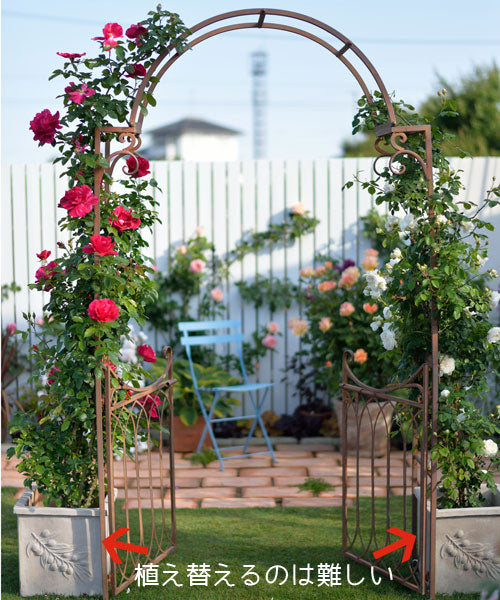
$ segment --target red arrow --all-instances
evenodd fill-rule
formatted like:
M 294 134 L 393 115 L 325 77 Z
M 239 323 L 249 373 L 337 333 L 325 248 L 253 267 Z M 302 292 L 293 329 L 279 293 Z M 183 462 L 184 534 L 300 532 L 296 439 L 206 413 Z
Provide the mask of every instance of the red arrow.
M 130 529 L 122 527 L 102 541 L 112 561 L 118 564 L 123 564 L 117 553 L 116 549 L 124 550 L 137 553 L 144 554 L 148 554 L 148 548 L 143 546 L 133 544 L 119 541 L 118 539 Z
M 405 548 L 401 562 L 405 562 L 410 559 L 414 545 L 416 540 L 416 536 L 398 528 L 392 526 L 387 532 L 401 537 L 401 539 L 374 552 L 373 553 L 374 558 L 378 559 L 403 547 Z

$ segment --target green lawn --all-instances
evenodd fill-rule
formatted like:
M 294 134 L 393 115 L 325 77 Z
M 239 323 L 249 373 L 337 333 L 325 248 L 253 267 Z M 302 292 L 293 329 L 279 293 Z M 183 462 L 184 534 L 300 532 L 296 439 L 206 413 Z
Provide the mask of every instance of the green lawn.
M 128 600 L 184 599 L 209 600 L 222 599 L 275 600 L 331 598 L 346 600 L 384 599 L 395 600 L 416 599 L 420 597 L 399 584 L 383 579 L 378 587 L 372 583 L 369 569 L 351 563 L 351 577 L 355 582 L 365 576 L 365 581 L 357 587 L 348 586 L 346 579 L 346 561 L 341 553 L 341 508 L 299 509 L 272 508 L 268 509 L 220 509 L 178 510 L 178 550 L 168 557 L 168 562 L 175 564 L 179 572 L 178 581 L 183 587 L 161 586 L 166 577 L 161 572 L 169 567 L 160 567 L 160 586 L 139 588 L 135 582 L 127 593 L 121 595 Z M 2 488 L 2 600 L 18 600 L 19 596 L 17 557 L 16 520 L 12 513 L 14 489 Z M 288 582 L 283 585 L 263 583 L 267 568 L 277 564 L 287 567 L 291 575 L 293 564 L 303 568 L 308 563 L 315 568 L 311 576 L 316 585 L 300 586 Z M 340 563 L 342 570 L 342 587 L 317 587 L 316 566 L 320 563 Z M 212 566 L 212 576 L 208 587 L 190 587 L 186 574 L 188 565 L 192 563 L 199 565 L 204 562 Z M 248 587 L 243 584 L 244 564 L 253 564 L 261 580 L 255 587 Z M 222 570 L 218 563 L 227 564 L 231 574 L 228 579 L 236 585 L 230 589 L 223 583 L 217 587 L 213 585 L 219 576 L 214 575 L 214 570 Z M 441 596 L 445 599 L 477 600 L 478 595 Z M 298 578 L 305 575 L 300 571 Z

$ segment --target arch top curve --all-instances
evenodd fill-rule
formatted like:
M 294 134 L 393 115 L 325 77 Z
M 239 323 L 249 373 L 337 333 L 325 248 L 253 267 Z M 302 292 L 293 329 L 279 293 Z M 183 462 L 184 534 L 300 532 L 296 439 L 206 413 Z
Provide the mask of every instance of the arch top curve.
M 373 102 L 368 86 L 362 76 L 346 56 L 350 51 L 361 61 L 372 77 L 386 105 L 389 119 L 388 126 L 392 127 L 396 125 L 395 111 L 384 83 L 378 72 L 365 54 L 348 38 L 340 32 L 322 21 L 301 13 L 286 10 L 266 8 L 250 8 L 226 12 L 203 20 L 190 29 L 190 34 L 185 38 L 191 48 L 208 39 L 227 32 L 253 28 L 264 29 L 272 29 L 292 33 L 308 39 L 320 45 L 330 52 L 346 66 L 360 86 L 369 103 Z M 165 73 L 186 52 L 170 54 L 175 50 L 173 43 L 160 53 L 149 68 L 136 93 L 135 99 L 130 113 L 129 122 L 130 126 L 135 128 L 138 133 L 141 132 L 144 115 L 140 110 L 141 105 L 145 106 L 147 102 L 145 94 L 153 91 Z M 265 21 L 268 16 L 294 20 L 314 26 L 330 35 L 343 44 L 340 48 L 334 47 L 331 43 L 304 29 L 285 23 Z M 220 22 L 254 15 L 258 17 L 254 22 L 238 22 L 229 24 L 200 33 L 203 29 Z M 194 37 L 199 31 L 200 35 Z M 155 80 L 151 81 L 152 76 Z

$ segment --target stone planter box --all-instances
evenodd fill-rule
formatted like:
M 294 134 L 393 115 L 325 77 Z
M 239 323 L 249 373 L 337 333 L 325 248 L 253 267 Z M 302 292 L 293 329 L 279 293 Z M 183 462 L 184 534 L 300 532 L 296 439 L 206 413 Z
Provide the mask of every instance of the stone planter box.
M 52 594 L 68 596 L 91 596 L 102 595 L 101 550 L 101 539 L 99 517 L 99 508 L 67 508 L 36 506 L 37 491 L 27 489 L 15 505 L 13 510 L 18 520 L 18 539 L 20 590 L 21 596 Z
M 436 509 L 436 593 L 449 594 L 456 592 L 480 592 L 488 583 L 500 581 L 500 486 L 497 486 L 498 490 L 495 496 L 486 486 L 483 492 L 486 501 L 483 507 L 447 509 Z M 430 510 L 430 501 L 427 502 L 428 525 L 427 540 L 429 540 L 430 528 L 429 520 Z M 420 507 L 420 488 L 415 488 L 414 493 Z M 427 542 L 427 564 L 429 564 L 430 541 Z

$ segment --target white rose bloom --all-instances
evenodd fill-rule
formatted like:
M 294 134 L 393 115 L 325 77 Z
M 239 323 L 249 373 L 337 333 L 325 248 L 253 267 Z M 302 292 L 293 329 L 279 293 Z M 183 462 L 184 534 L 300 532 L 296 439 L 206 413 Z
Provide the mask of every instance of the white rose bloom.
M 462 422 L 467 418 L 464 409 L 462 408 L 457 416 L 457 422 L 461 423 Z
M 492 327 L 488 332 L 487 337 L 488 343 L 492 344 L 497 342 L 500 341 L 500 327 Z
M 467 233 L 470 233 L 474 228 L 474 224 L 473 222 L 469 220 L 470 221 L 463 221 L 461 225 L 463 230 Z
M 495 309 L 500 301 L 500 293 L 496 291 L 492 291 L 491 293 L 490 302 L 491 309 Z
M 141 343 L 145 343 L 147 340 L 147 335 L 142 331 L 141 331 L 137 334 L 137 338 Z
M 436 216 L 436 223 L 440 225 L 445 224 L 449 221 L 448 220 L 445 215 L 441 214 Z
M 387 323 L 383 325 L 383 330 L 380 335 L 381 339 L 383 345 L 386 350 L 391 350 L 395 348 L 397 344 L 395 334 L 391 327 L 391 323 Z
M 391 215 L 387 218 L 386 225 L 389 228 L 393 228 L 397 226 L 399 226 L 400 220 L 396 215 Z
M 390 257 L 393 259 L 399 259 L 403 256 L 402 255 L 400 248 L 395 248 L 391 253 Z
M 375 331 L 380 327 L 381 323 L 381 319 L 380 317 L 376 317 L 371 323 L 370 326 L 371 327 L 373 331 Z
M 500 418 L 500 405 L 499 403 L 496 407 L 498 418 Z
M 478 267 L 483 267 L 486 262 L 487 262 L 488 258 L 489 257 L 478 257 L 477 260 Z
M 395 190 L 395 185 L 391 183 L 385 183 L 383 190 L 385 194 L 393 193 Z
M 495 456 L 498 452 L 498 446 L 493 440 L 489 439 L 483 441 L 483 456 L 487 458 L 491 458 Z
M 383 315 L 386 320 L 387 320 L 391 319 L 392 315 L 392 313 L 389 306 L 385 306 L 383 310 Z
M 409 246 L 410 246 L 411 242 L 410 232 L 400 232 L 399 234 L 400 240 L 404 245 Z
M 450 375 L 455 369 L 455 359 L 447 355 L 443 355 L 439 362 L 439 367 L 440 371 L 439 372 L 440 376 L 445 375 Z
M 451 392 L 447 389 L 443 389 L 440 395 L 440 396 L 444 398 L 445 398 L 449 397 L 450 393 Z
M 414 217 L 411 213 L 407 213 L 401 220 L 400 225 L 401 230 L 403 231 L 407 230 L 412 231 L 417 227 L 419 219 Z

